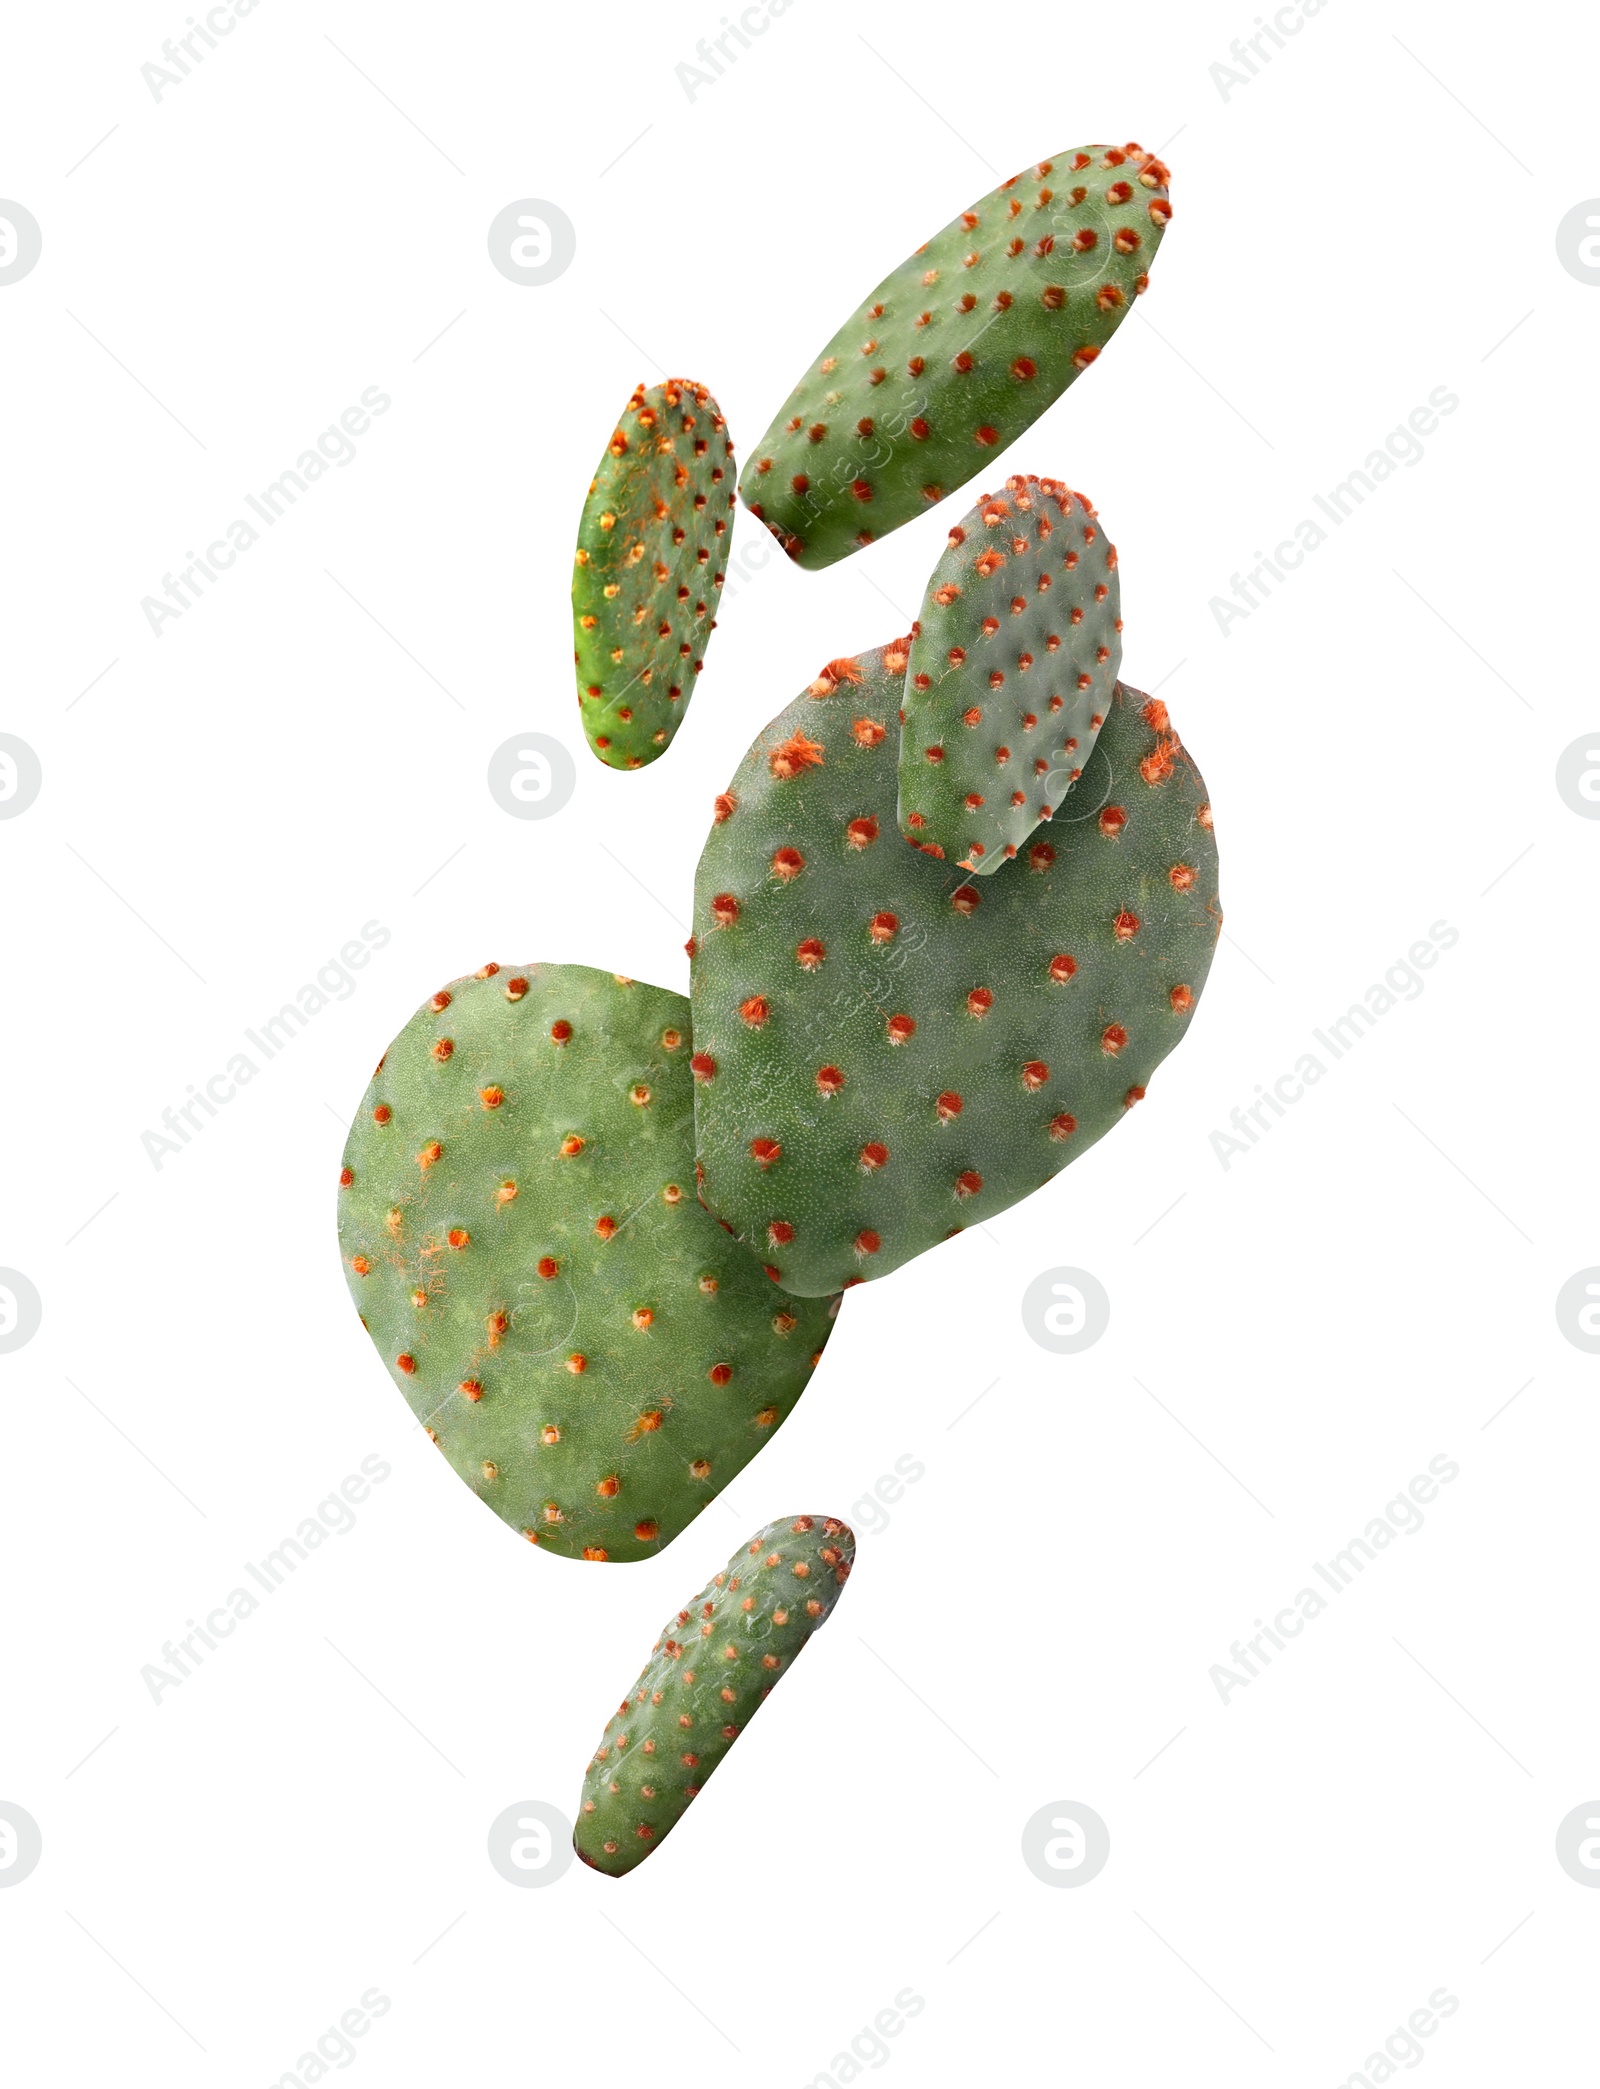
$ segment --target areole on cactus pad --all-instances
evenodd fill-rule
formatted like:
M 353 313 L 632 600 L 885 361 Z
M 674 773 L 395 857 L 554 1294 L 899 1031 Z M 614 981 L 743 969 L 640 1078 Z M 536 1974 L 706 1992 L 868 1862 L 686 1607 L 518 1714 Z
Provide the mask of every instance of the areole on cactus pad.
M 791 1292 L 817 1296 L 890 1270 L 1038 1188 L 1118 1123 L 1187 1029 L 1220 933 L 1216 851 L 1204 781 L 1172 730 L 1165 706 L 1119 684 L 1085 772 L 1047 832 L 982 884 L 904 844 L 896 830 L 896 714 L 908 658 L 906 640 L 831 664 L 758 738 L 723 797 L 698 867 L 691 948 L 697 1136 L 703 1196 Z
M 688 1004 L 680 995 L 577 965 L 491 966 L 438 992 L 406 1025 L 380 1064 L 351 1131 L 341 1173 L 339 1231 L 349 1288 L 386 1368 L 455 1471 L 502 1519 L 547 1551 L 624 1562 L 654 1555 L 703 1509 L 783 1423 L 811 1376 L 838 1302 L 787 1299 L 695 1197 Z
M 966 483 L 1045 411 L 1099 355 L 1139 294 L 1171 213 L 1166 166 L 1133 143 L 1068 150 L 1003 183 L 938 232 L 869 293 L 803 375 L 746 461 L 739 494 L 802 567 L 823 568 L 883 536 Z
M 899 822 L 913 844 L 985 876 L 1000 868 L 1058 807 L 1084 771 L 1116 685 L 1122 650 L 1117 557 L 1092 506 L 1062 482 L 1030 476 L 1009 477 L 1002 492 L 985 497 L 950 530 L 946 547 L 930 579 L 909 648 L 899 762 Z
M 735 494 L 731 482 L 733 452 L 723 416 L 707 388 L 684 379 L 635 389 L 596 470 L 580 521 L 572 590 L 578 694 L 583 728 L 598 758 L 615 768 L 639 768 L 664 753 L 685 714 L 715 621 Z

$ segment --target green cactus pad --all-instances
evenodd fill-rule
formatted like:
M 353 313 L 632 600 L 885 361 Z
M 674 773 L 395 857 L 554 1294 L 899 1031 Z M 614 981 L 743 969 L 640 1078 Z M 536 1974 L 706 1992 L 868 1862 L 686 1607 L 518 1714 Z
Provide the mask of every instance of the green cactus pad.
M 663 753 L 683 719 L 715 620 L 730 524 L 732 449 L 723 417 L 708 389 L 686 380 L 635 389 L 596 471 L 580 522 L 572 592 L 578 693 L 583 728 L 597 757 L 614 768 L 640 768 Z
M 931 577 L 909 651 L 899 763 L 899 824 L 908 841 L 980 875 L 998 870 L 1057 808 L 1082 773 L 1108 710 L 1121 660 L 1120 592 L 1116 555 L 1087 500 L 1056 480 L 1012 476 L 1001 493 L 983 498 L 950 532 L 947 547 Z
M 905 846 L 896 829 L 896 708 L 903 684 L 906 640 L 852 660 L 838 660 L 758 738 L 723 797 L 697 873 L 691 954 L 698 1149 L 704 1197 L 791 1292 L 816 1296 L 887 1271 L 1037 1189 L 1117 1124 L 1186 1030 L 1220 931 L 1216 853 L 1203 780 L 1171 730 L 1165 706 L 1119 685 L 1083 778 L 1050 828 L 997 877 L 978 882 Z
M 1037 419 L 1099 354 L 1139 294 L 1170 215 L 1166 166 L 1135 144 L 1068 151 L 1004 183 L 935 235 L 872 291 L 801 378 L 747 462 L 738 489 L 746 504 L 803 567 L 821 569 L 894 530 L 963 485 Z
M 511 1527 L 556 1554 L 622 1562 L 651 1556 L 678 1534 L 741 1469 L 792 1410 L 829 1335 L 833 1307 L 786 1299 L 695 1198 L 688 1003 L 680 995 L 580 966 L 490 966 L 436 994 L 408 1023 L 381 1062 L 348 1139 L 341 1176 L 339 1234 L 350 1291 L 383 1361 L 455 1471 Z
M 586 1774 L 574 1837 L 576 1852 L 590 1867 L 613 1876 L 625 1875 L 645 1859 L 675 1827 L 775 1684 L 830 1615 L 855 1558 L 854 1534 L 840 1519 L 803 1514 L 768 1524 L 664 1627 L 643 1672 L 608 1724 Z

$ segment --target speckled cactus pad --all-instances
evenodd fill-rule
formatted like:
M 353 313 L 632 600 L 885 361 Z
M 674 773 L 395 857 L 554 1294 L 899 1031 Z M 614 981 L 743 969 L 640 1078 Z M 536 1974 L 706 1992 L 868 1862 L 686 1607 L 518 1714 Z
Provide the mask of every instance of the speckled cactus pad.
M 589 1866 L 615 1877 L 633 1870 L 675 1827 L 769 1693 L 831 1613 L 855 1559 L 854 1533 L 837 1518 L 801 1514 L 766 1525 L 664 1627 L 644 1671 L 610 1720 L 586 1774 L 574 1837 L 576 1852 Z
M 748 459 L 738 489 L 747 504 L 802 566 L 821 569 L 895 529 L 971 479 L 1035 420 L 1098 356 L 1140 292 L 1170 213 L 1165 165 L 1135 144 L 1067 151 L 1006 182 L 944 228 L 878 284 L 813 361 Z
M 794 1408 L 829 1333 L 833 1305 L 787 1299 L 695 1198 L 688 1003 L 679 995 L 580 966 L 491 966 L 436 993 L 403 1029 L 378 1068 L 349 1137 L 341 1173 L 339 1234 L 350 1291 L 384 1363 L 454 1470 L 506 1522 L 546 1550 L 587 1559 L 629 1561 L 652 1555 L 678 1534 L 741 1469 Z
M 1204 782 L 1170 727 L 1165 705 L 1119 685 L 1083 778 L 1048 831 L 994 877 L 979 882 L 906 846 L 896 828 L 896 711 L 905 669 L 905 641 L 829 667 L 758 739 L 722 798 L 696 876 L 692 983 L 698 1147 L 704 1198 L 795 1293 L 815 1296 L 887 1271 L 1038 1188 L 1106 1133 L 1143 1094 L 1153 1068 L 1185 1035 L 1220 932 L 1216 855 Z
M 715 400 L 705 387 L 682 379 L 634 390 L 596 471 L 580 521 L 572 591 L 578 692 L 583 728 L 595 753 L 611 767 L 638 768 L 657 758 L 669 744 L 684 716 L 715 620 L 734 501 L 731 442 Z
M 1089 501 L 1057 480 L 1012 476 L 1001 493 L 985 497 L 954 527 L 929 583 L 909 651 L 899 763 L 899 823 L 908 841 L 980 875 L 998 870 L 1057 808 L 1082 773 L 1110 704 L 1121 660 L 1121 617 L 1116 555 Z

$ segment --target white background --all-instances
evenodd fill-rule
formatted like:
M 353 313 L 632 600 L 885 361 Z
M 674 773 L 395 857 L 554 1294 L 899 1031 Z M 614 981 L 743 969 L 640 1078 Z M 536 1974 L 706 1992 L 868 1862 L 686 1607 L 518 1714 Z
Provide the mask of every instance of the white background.
M 0 1901 L 4 2047 L 19 2082 L 258 2085 L 316 2077 L 298 2058 L 373 1985 L 391 2000 L 349 2063 L 362 2082 L 810 2083 L 907 1986 L 926 2007 L 862 2067 L 909 2082 L 1342 2084 L 1441 1985 L 1460 2006 L 1420 2047 L 1430 2079 L 1577 2081 L 1600 1903 L 1555 1862 L 1556 1823 L 1600 1791 L 1594 1658 L 1596 1370 L 1555 1324 L 1557 1288 L 1595 1260 L 1593 866 L 1600 833 L 1557 796 L 1555 761 L 1600 710 L 1590 640 L 1596 291 L 1558 265 L 1556 223 L 1593 194 L 1595 40 L 1572 14 L 1522 49 L 1503 9 L 1331 0 L 1226 94 L 1211 70 L 1255 23 L 1251 3 L 1007 11 L 796 0 L 692 102 L 675 73 L 722 10 L 441 8 L 265 0 L 159 103 L 140 76 L 187 10 L 102 2 L 15 15 L 0 83 L 0 188 L 41 222 L 42 261 L 1 295 L 5 728 L 38 750 L 44 792 L 0 837 L 7 902 L 3 1262 L 39 1286 L 43 1329 L 1 1364 L 5 1708 L 0 1794 L 40 1821 L 44 1861 Z M 1133 137 L 1170 158 L 1176 214 L 1145 298 L 1099 366 L 994 467 L 1064 475 L 1094 498 L 1122 552 L 1127 680 L 1160 691 L 1212 785 L 1229 928 L 1193 1031 L 1128 1123 L 1032 1201 L 849 1298 L 817 1381 L 782 1436 L 658 1562 L 603 1572 L 537 1556 L 477 1504 L 415 1430 L 348 1305 L 331 1226 L 342 1129 L 385 1042 L 436 985 L 485 961 L 578 960 L 682 988 L 691 874 L 711 805 L 747 742 L 825 661 L 904 630 L 956 504 L 819 576 L 771 558 L 732 583 L 692 714 L 666 760 L 631 777 L 602 771 L 577 730 L 566 596 L 578 506 L 628 390 L 672 373 L 712 384 L 744 454 L 819 344 L 885 270 L 1000 177 L 1080 142 Z M 518 1799 L 573 1808 L 587 1753 L 666 1615 L 760 1521 L 802 1509 L 853 1516 L 862 1558 L 840 1615 L 669 1844 L 623 1884 L 584 1872 L 518 1891 L 485 1858 L 487 1823 Z M 158 1706 L 139 1672 L 372 1453 L 393 1466 L 357 1521 Z M 203 602 L 153 636 L 139 605 L 373 384 L 393 406 Z M 158 1171 L 140 1138 L 370 919 L 393 937 L 338 1001 Z M 1208 1673 L 1442 1452 L 1460 1475 L 1305 1635 L 1224 1705 Z M 1222 634 L 1209 604 L 1442 385 L 1460 407 L 1267 604 Z M 1210 1137 L 1439 919 L 1460 941 L 1255 1147 L 1223 1168 Z M 1112 1297 L 1110 1333 L 1081 1357 L 1047 1356 L 1020 1324 L 1023 1288 L 1055 1264 L 1092 1270 Z M 528 728 L 574 748 L 578 791 L 548 824 L 508 819 L 484 788 L 489 754 Z M 1040 1884 L 1020 1859 L 1023 1822 L 1057 1799 L 1092 1805 L 1110 1825 L 1110 1864 L 1078 1891 Z M 578 228 L 571 270 L 533 289 L 490 268 L 488 222 L 518 197 L 557 201 Z M 901 1456 L 927 1469 L 883 1519 L 857 1505 Z M 736 555 L 766 553 L 741 510 Z

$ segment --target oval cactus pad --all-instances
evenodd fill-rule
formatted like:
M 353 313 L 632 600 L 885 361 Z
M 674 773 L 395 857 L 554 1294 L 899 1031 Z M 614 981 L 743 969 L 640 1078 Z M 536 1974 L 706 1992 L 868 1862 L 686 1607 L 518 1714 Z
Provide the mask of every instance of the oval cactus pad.
M 817 1295 L 884 1273 L 1040 1187 L 1118 1123 L 1186 1029 L 1208 973 L 1220 924 L 1216 851 L 1204 782 L 1172 730 L 1165 706 L 1119 684 L 1083 778 L 1048 831 L 993 877 L 978 881 L 905 845 L 896 829 L 896 723 L 907 641 L 835 662 L 758 738 L 718 806 L 696 879 L 692 977 L 698 1150 L 704 1198 L 796 1294 Z
M 731 481 L 733 452 L 723 417 L 708 389 L 686 380 L 670 380 L 633 393 L 598 466 L 581 516 L 572 591 L 578 692 L 583 728 L 596 755 L 611 767 L 636 769 L 656 759 L 670 743 L 687 708 L 715 619 L 734 497 Z
M 978 874 L 990 874 L 1012 858 L 1041 821 L 1050 819 L 1082 773 L 1109 708 L 1121 661 L 1121 616 L 1116 554 L 1088 501 L 1057 480 L 1015 476 L 956 523 L 929 583 L 909 649 L 899 767 L 899 823 L 912 843 Z
M 1141 291 L 1170 214 L 1167 167 L 1136 144 L 1071 149 L 1003 183 L 938 232 L 873 290 L 813 361 L 748 459 L 738 489 L 746 504 L 803 567 L 823 568 L 900 526 L 967 482 L 1043 413 L 1100 353 Z
M 695 1198 L 688 1003 L 679 995 L 581 966 L 491 966 L 436 993 L 404 1028 L 379 1065 L 348 1139 L 341 1176 L 339 1234 L 347 1278 L 363 1322 L 406 1400 L 461 1479 L 506 1522 L 545 1550 L 598 1561 L 649 1557 L 674 1538 L 742 1468 L 792 1410 L 829 1335 L 833 1306 L 786 1298 Z
M 592 1868 L 616 1877 L 633 1870 L 672 1831 L 777 1682 L 830 1615 L 855 1559 L 854 1535 L 842 1520 L 801 1514 L 765 1525 L 663 1629 L 644 1670 L 607 1725 L 585 1777 L 574 1839 L 577 1854 Z

